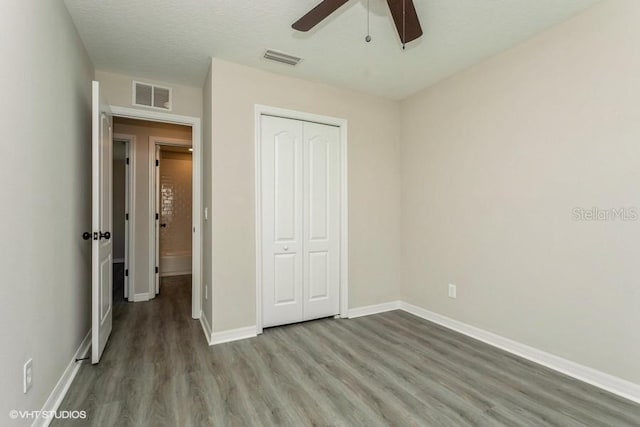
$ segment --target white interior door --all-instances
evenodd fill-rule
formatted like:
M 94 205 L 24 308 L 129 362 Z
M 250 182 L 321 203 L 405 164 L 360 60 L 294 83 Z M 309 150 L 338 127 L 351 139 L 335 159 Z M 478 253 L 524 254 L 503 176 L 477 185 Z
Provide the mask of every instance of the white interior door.
M 261 116 L 261 148 L 262 300 L 263 327 L 268 327 L 339 314 L 340 266 L 339 240 L 340 234 L 340 208 L 339 131 L 337 127 L 268 116 Z
M 261 123 L 262 199 L 263 249 L 263 327 L 273 326 L 301 321 L 303 317 L 303 308 L 302 281 L 303 277 L 302 252 L 303 229 L 302 214 L 303 202 L 302 163 L 303 159 L 302 142 L 303 122 L 273 117 L 263 116 Z
M 93 81 L 92 112 L 92 259 L 92 363 L 98 363 L 103 352 L 112 329 L 112 307 L 113 303 L 112 290 L 113 285 L 112 270 L 112 241 L 111 237 L 112 223 L 112 173 L 113 167 L 112 150 L 113 146 L 112 125 L 112 117 L 108 106 L 101 97 L 99 82 Z
M 340 131 L 338 127 L 308 122 L 304 122 L 303 132 L 304 150 L 304 233 L 303 250 L 304 278 L 303 302 L 304 321 L 339 314 L 340 290 L 340 177 L 339 146 Z

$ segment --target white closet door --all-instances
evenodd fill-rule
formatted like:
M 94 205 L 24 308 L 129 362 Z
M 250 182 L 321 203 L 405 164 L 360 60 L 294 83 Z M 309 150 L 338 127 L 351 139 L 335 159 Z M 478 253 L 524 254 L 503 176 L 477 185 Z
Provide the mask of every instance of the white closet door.
M 339 244 L 340 234 L 340 190 L 339 131 L 338 127 L 308 122 L 304 122 L 303 129 L 304 153 L 304 214 L 303 218 L 304 230 L 303 252 L 304 256 L 303 266 L 304 276 L 303 286 L 304 310 L 304 321 L 339 314 L 340 268 L 340 248 Z
M 266 327 L 303 321 L 303 297 L 302 293 L 303 269 L 303 217 L 303 122 L 275 117 L 261 116 L 262 232 L 263 326 Z

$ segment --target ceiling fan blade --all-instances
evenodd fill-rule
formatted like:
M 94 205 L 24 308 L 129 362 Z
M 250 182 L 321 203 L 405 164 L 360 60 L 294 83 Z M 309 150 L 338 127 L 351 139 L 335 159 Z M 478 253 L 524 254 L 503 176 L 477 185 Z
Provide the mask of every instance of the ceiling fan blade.
M 408 43 L 422 36 L 423 32 L 420 23 L 413 1 L 414 0 L 387 0 L 388 5 L 395 23 L 400 39 L 404 43 Z M 404 10 L 404 18 L 403 15 L 403 8 Z
M 309 12 L 293 24 L 292 28 L 299 31 L 306 32 L 313 28 L 347 2 L 349 0 L 324 0 Z

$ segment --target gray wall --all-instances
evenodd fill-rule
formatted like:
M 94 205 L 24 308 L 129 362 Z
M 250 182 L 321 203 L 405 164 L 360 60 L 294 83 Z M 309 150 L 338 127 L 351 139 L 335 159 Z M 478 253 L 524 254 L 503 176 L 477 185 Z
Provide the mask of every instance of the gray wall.
M 403 300 L 633 382 L 640 383 L 640 293 L 638 263 L 640 256 L 640 221 L 575 221 L 572 209 L 640 207 L 640 25 L 640 2 L 633 0 L 612 0 L 598 5 L 579 16 L 507 52 L 447 80 L 403 102 L 402 187 L 402 242 Z M 458 285 L 458 299 L 447 298 L 447 283 Z
M 90 243 L 81 239 L 82 232 L 90 230 L 91 174 L 91 84 L 93 68 L 62 1 L 20 1 L 3 1 L 0 16 L 0 51 L 4 60 L 0 69 L 0 115 L 4 134 L 0 146 L 0 181 L 2 185 L 2 208 L 0 212 L 0 270 L 2 274 L 0 289 L 0 364 L 3 368 L 0 383 L 0 424 L 9 425 L 9 409 L 40 410 L 90 328 Z M 28 358 L 33 358 L 33 387 L 27 395 L 22 392 L 22 366 Z M 32 420 L 12 421 L 11 426 L 30 425 Z

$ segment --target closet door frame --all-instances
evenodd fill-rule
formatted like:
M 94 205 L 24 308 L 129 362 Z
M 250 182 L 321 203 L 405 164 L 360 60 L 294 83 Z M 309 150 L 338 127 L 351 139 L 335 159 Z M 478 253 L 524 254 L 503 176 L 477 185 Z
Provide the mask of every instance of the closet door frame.
M 262 250 L 262 208 L 261 204 L 262 194 L 261 166 L 262 162 L 261 151 L 261 116 L 270 116 L 316 123 L 338 127 L 340 132 L 339 150 L 340 162 L 340 242 L 340 318 L 348 318 L 348 179 L 348 124 L 346 119 L 332 117 L 268 106 L 255 104 L 255 191 L 256 269 L 256 333 L 260 335 L 263 331 L 262 289 L 263 285 L 262 274 L 263 255 Z

